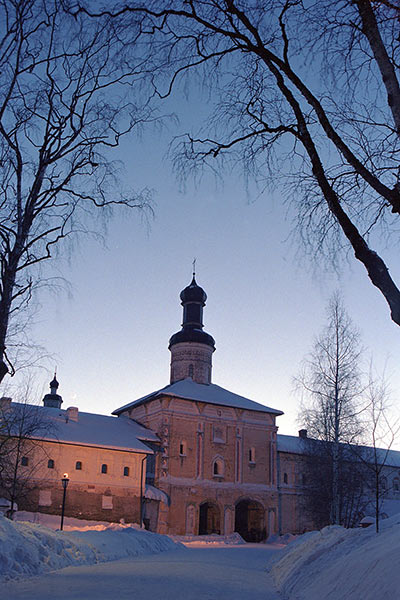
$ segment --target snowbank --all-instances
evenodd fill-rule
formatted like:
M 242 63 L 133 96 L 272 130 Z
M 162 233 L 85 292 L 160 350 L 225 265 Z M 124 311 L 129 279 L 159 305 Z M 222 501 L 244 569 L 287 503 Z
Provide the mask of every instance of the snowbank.
M 240 545 L 246 543 L 240 535 L 240 534 L 236 532 L 225 536 L 216 534 L 204 535 L 170 535 L 169 537 L 175 541 L 182 542 L 185 546 L 189 546 L 194 545 L 194 546 L 215 545 L 221 546 L 226 545 Z
M 146 554 L 151 554 L 176 549 L 182 546 L 165 536 L 138 529 L 130 525 L 118 524 L 98 525 L 91 528 L 87 526 L 83 530 L 65 531 L 54 531 L 38 524 L 18 522 L 14 522 L 0 515 L 0 581 L 20 577 L 30 576 L 70 566 L 76 566 L 109 561 Z
M 373 527 L 362 529 L 344 529 L 338 526 L 327 527 L 320 531 L 307 533 L 290 543 L 275 562 L 270 571 L 277 588 L 285 598 L 292 600 L 346 600 L 383 600 L 397 598 L 400 587 L 400 514 L 381 522 L 381 532 L 377 535 Z

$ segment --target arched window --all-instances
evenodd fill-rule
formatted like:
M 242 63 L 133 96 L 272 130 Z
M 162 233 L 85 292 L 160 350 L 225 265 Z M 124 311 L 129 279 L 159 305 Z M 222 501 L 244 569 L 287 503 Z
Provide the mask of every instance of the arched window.
M 387 489 L 387 481 L 386 477 L 382 476 L 380 480 L 380 484 L 383 491 L 386 491 Z
M 129 477 L 129 467 L 125 466 L 123 470 L 123 475 L 127 477 L 128 475 Z
M 182 440 L 179 445 L 179 455 L 182 456 L 186 456 L 186 441 L 184 440 Z
M 54 469 L 54 461 L 53 459 L 49 459 L 48 462 L 48 468 L 50 469 Z
M 193 364 L 190 364 L 189 367 L 189 377 L 193 378 L 194 368 L 193 369 Z
M 76 470 L 82 470 L 82 463 L 81 461 L 77 461 L 75 467 Z
M 394 478 L 393 481 L 393 489 L 395 492 L 399 492 L 400 490 L 400 482 L 398 478 Z
M 284 473 L 283 478 L 283 482 L 284 484 L 288 484 L 288 474 L 286 473 Z
M 108 470 L 107 464 L 102 464 L 101 469 L 101 473 L 106 474 L 107 474 L 107 470 Z
M 255 463 L 255 449 L 256 448 L 252 447 L 250 448 L 249 449 L 249 462 L 251 463 Z
M 224 473 L 224 461 L 220 458 L 216 458 L 213 462 L 212 472 L 214 477 L 223 477 Z

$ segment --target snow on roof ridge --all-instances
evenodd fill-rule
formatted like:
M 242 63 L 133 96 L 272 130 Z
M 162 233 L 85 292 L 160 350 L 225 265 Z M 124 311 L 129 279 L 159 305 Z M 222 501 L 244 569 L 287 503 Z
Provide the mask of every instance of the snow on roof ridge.
M 284 414 L 281 410 L 274 409 L 250 399 L 230 391 L 216 384 L 202 384 L 195 382 L 189 377 L 173 383 L 129 403 L 113 411 L 112 414 L 117 415 L 133 406 L 137 406 L 162 394 L 174 396 L 189 400 L 200 401 L 216 405 L 227 406 L 262 412 L 266 412 L 278 415 Z M 216 397 L 209 393 L 204 395 L 196 393 L 205 390 L 218 393 Z

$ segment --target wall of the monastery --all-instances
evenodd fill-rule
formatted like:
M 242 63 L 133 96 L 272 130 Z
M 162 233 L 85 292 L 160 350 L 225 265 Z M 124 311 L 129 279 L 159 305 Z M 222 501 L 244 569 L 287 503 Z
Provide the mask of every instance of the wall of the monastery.
M 315 525 L 312 520 L 312 516 L 307 509 L 304 491 L 306 483 L 306 465 L 302 456 L 294 453 L 277 452 L 279 488 L 279 502 L 280 508 L 279 529 L 282 534 L 287 533 L 300 534 L 314 529 Z
M 19 469 L 19 477 L 29 476 L 33 489 L 27 498 L 22 498 L 19 502 L 19 509 L 36 510 L 53 514 L 60 514 L 63 494 L 61 478 L 67 472 L 70 480 L 67 490 L 66 515 L 91 519 L 113 521 L 123 518 L 127 521 L 139 522 L 139 504 L 141 464 L 145 454 L 61 443 L 43 442 L 35 445 L 34 451 L 29 457 L 29 464 L 25 467 L 21 465 Z M 102 472 L 102 466 L 106 465 L 106 472 Z
M 165 397 L 131 409 L 130 416 L 155 431 L 160 436 L 163 453 L 159 459 L 160 463 L 159 475 L 161 479 L 167 476 L 205 480 L 271 485 L 276 485 L 275 460 L 275 451 L 276 429 L 273 416 L 266 413 L 258 413 L 175 398 Z M 219 461 L 217 474 L 214 464 Z
M 258 504 L 264 512 L 264 527 L 267 534 L 278 531 L 278 498 L 276 488 L 276 429 L 274 416 L 267 413 L 260 413 L 177 398 L 163 397 L 131 409 L 130 416 L 155 431 L 161 439 L 162 451 L 159 455 L 156 485 L 169 495 L 170 507 L 160 504 L 158 527 L 159 533 L 199 534 L 200 505 L 210 503 L 218 507 L 219 520 L 218 531 L 226 534 L 233 533 L 235 526 L 235 505 L 245 498 Z M 218 469 L 214 467 L 218 460 Z
M 235 531 L 235 507 L 242 500 L 252 501 L 260 505 L 264 513 L 263 517 L 264 537 L 277 532 L 278 516 L 278 509 L 277 494 L 264 489 L 241 485 L 226 487 L 204 483 L 195 482 L 186 486 L 178 485 L 168 485 L 161 483 L 160 488 L 165 487 L 168 491 L 171 501 L 168 513 L 164 515 L 164 522 L 160 518 L 158 532 L 163 533 L 169 533 L 179 535 L 199 535 L 200 508 L 203 503 L 210 503 L 218 509 L 218 518 L 214 532 L 223 535 L 229 535 Z
M 139 495 L 128 488 L 120 488 L 116 489 L 111 487 L 95 486 L 91 489 L 74 484 L 69 484 L 66 495 L 65 516 L 93 520 L 113 522 L 119 522 L 122 518 L 126 522 L 138 523 L 140 519 L 140 504 Z M 38 487 L 34 488 L 28 497 L 19 502 L 19 509 L 61 515 L 63 492 L 60 485 L 38 482 Z

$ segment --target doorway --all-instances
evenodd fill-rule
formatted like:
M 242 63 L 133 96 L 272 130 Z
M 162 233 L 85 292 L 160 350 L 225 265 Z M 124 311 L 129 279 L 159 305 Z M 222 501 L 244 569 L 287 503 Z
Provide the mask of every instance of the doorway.
M 265 512 L 263 506 L 256 501 L 248 499 L 237 502 L 235 509 L 235 531 L 238 532 L 245 541 L 256 543 L 263 541 L 267 536 L 265 524 Z
M 200 505 L 199 524 L 199 535 L 219 534 L 221 533 L 220 520 L 220 511 L 217 505 L 210 502 L 206 502 Z

